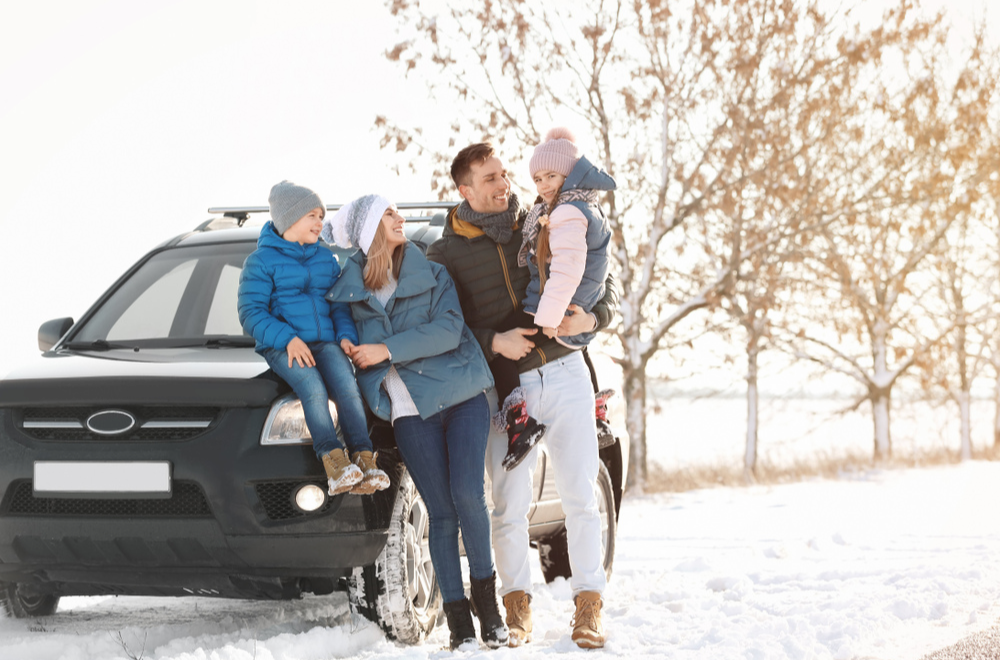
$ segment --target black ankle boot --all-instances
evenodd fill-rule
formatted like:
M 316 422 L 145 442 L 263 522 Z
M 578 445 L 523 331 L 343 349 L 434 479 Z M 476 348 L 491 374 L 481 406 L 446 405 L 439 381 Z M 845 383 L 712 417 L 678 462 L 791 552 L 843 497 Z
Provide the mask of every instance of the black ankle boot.
M 463 598 L 458 601 L 444 603 L 443 608 L 445 613 L 450 634 L 450 649 L 454 650 L 466 642 L 476 642 L 476 634 L 468 599 Z
M 488 578 L 478 580 L 474 578 L 470 580 L 472 597 L 476 614 L 480 622 L 480 632 L 482 641 L 490 647 L 495 648 L 508 645 L 508 630 L 499 612 L 495 586 L 496 578 L 495 573 Z

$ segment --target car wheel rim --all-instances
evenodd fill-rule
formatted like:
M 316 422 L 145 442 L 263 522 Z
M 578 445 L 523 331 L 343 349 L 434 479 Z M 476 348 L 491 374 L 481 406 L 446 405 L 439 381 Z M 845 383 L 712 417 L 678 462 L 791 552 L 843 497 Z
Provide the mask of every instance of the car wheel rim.
M 428 539 L 429 525 L 429 516 L 422 499 L 416 498 L 411 509 L 406 528 L 407 579 L 410 598 L 416 608 L 422 610 L 429 605 L 433 596 L 436 584 L 434 571 L 430 556 Z

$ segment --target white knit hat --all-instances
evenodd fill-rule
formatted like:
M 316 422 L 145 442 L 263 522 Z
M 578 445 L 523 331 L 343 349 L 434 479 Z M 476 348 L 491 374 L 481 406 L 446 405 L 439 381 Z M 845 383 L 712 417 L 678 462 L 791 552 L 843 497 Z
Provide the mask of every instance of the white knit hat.
M 388 199 L 380 195 L 370 194 L 358 198 L 340 208 L 333 217 L 324 221 L 321 237 L 327 242 L 345 248 L 355 247 L 367 254 L 384 213 L 392 205 Z

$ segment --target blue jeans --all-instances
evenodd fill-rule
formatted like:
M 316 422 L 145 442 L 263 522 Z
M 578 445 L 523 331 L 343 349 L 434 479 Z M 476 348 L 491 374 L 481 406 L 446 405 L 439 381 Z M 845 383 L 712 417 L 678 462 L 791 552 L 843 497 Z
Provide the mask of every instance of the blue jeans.
M 458 538 L 460 527 L 472 578 L 485 579 L 493 575 L 494 569 L 491 555 L 490 520 L 486 504 L 484 487 L 486 442 L 489 431 L 489 406 L 484 393 L 473 398 L 447 408 L 425 420 L 417 416 L 400 417 L 395 421 L 394 428 L 397 447 L 429 512 L 429 549 L 444 602 L 453 602 L 465 598 L 459 553 Z
M 307 344 L 316 362 L 316 367 L 301 367 L 294 361 L 289 369 L 287 352 L 274 349 L 265 349 L 262 354 L 267 363 L 276 374 L 288 383 L 301 401 L 307 426 L 312 436 L 314 450 L 318 459 L 335 449 L 345 449 L 337 435 L 336 428 L 327 404 L 331 398 L 336 404 L 340 426 L 349 452 L 372 451 L 373 446 L 368 433 L 364 405 L 350 360 L 339 346 L 332 342 L 314 342 Z

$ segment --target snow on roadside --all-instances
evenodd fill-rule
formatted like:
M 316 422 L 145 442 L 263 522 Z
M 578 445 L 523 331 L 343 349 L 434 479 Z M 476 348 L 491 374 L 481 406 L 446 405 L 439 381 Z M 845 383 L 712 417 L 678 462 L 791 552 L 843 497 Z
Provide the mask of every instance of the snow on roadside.
M 119 631 L 134 655 L 157 660 L 266 660 L 482 658 L 529 660 L 557 655 L 697 659 L 914 659 L 993 624 L 1000 615 L 1000 518 L 991 509 L 1000 498 L 1000 464 L 977 462 L 959 466 L 880 472 L 770 487 L 722 488 L 627 499 L 622 508 L 614 574 L 606 594 L 607 647 L 603 653 L 578 651 L 570 641 L 571 588 L 564 580 L 545 586 L 536 570 L 534 643 L 520 649 L 444 651 L 448 633 L 442 625 L 421 647 L 401 647 L 387 641 L 374 625 L 351 619 L 343 594 L 291 602 L 255 602 L 202 599 L 109 598 L 66 599 L 57 616 L 35 620 L 0 620 L 0 647 L 10 660 L 96 660 L 128 658 L 116 637 Z

